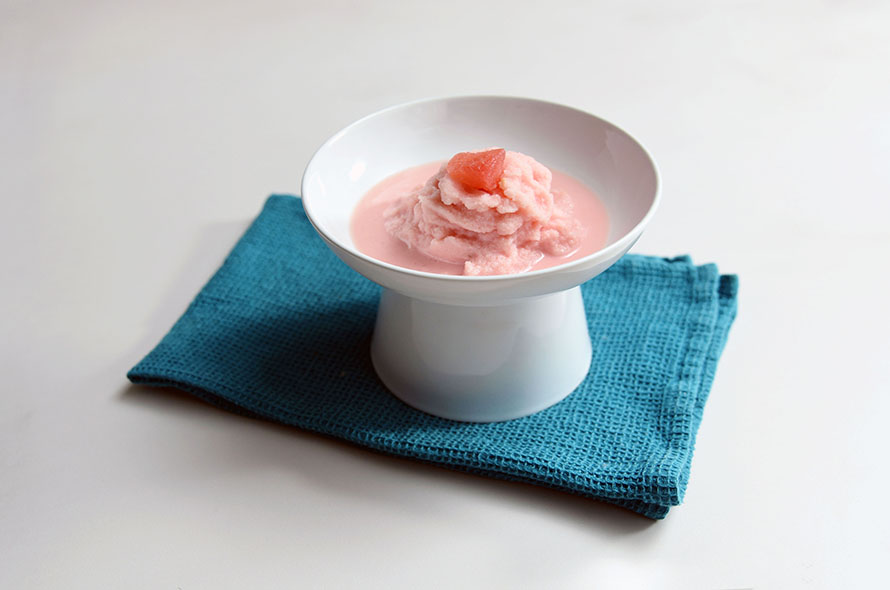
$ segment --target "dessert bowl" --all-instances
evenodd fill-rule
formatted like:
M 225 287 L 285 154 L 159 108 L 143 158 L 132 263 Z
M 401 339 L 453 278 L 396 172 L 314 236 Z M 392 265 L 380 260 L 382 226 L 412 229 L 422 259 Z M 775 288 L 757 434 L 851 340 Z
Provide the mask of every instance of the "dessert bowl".
M 437 416 L 464 421 L 487 422 L 517 418 L 542 410 L 569 395 L 583 380 L 590 368 L 591 344 L 579 285 L 605 270 L 629 250 L 650 220 L 660 199 L 656 165 L 642 146 L 623 130 L 591 114 L 558 104 L 521 97 L 467 96 L 424 100 L 391 107 L 360 119 L 332 136 L 317 150 L 307 166 L 302 179 L 302 199 L 308 219 L 333 252 L 350 267 L 383 287 L 370 353 L 377 374 L 392 393 L 409 405 Z M 544 165 L 574 177 L 599 194 L 609 217 L 610 230 L 605 246 L 583 258 L 549 268 L 510 275 L 478 276 L 441 275 L 409 269 L 379 261 L 357 250 L 350 234 L 350 218 L 358 202 L 376 183 L 397 172 L 426 162 L 447 160 L 455 153 L 494 145 L 529 154 Z

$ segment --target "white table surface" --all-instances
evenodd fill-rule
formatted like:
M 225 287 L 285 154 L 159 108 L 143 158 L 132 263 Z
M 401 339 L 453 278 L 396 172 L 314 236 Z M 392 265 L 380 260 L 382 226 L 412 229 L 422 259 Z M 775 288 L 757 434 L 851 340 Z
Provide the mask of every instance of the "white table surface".
M 887 311 L 890 244 L 890 5 L 886 2 L 559 2 L 546 11 L 532 3 L 458 1 L 435 7 L 421 2 L 150 1 L 0 1 L 0 470 L 0 588 L 24 588 L 857 588 L 882 586 L 890 541 L 887 512 L 890 391 L 890 324 Z M 662 255 L 687 254 L 741 276 L 740 312 L 722 359 L 701 427 L 686 502 L 659 523 L 598 502 L 531 486 L 495 481 L 380 455 L 313 435 L 229 414 L 175 393 L 128 386 L 124 373 L 163 336 L 272 192 L 297 192 L 304 165 L 324 138 L 363 114 L 406 100 L 451 94 L 507 94 L 548 99 L 593 112 L 628 129 L 654 153 L 663 177 L 663 206 L 634 251 Z

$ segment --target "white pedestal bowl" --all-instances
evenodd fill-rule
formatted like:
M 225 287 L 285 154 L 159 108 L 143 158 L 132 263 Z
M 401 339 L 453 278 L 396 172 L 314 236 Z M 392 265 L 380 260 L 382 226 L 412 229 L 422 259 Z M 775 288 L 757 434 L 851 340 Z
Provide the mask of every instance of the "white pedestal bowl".
M 452 420 L 486 422 L 518 418 L 542 410 L 569 395 L 583 380 L 590 368 L 591 344 L 579 285 L 608 268 L 634 244 L 651 218 L 659 200 L 658 176 L 653 160 L 637 141 L 616 126 L 585 112 L 549 102 L 512 97 L 472 96 L 425 100 L 392 107 L 359 120 L 334 135 L 319 148 L 304 171 L 301 194 L 308 219 L 335 254 L 349 266 L 384 288 L 371 347 L 372 361 L 380 379 L 393 394 L 415 408 Z M 526 153 L 551 168 L 569 174 L 587 185 L 601 197 L 609 216 L 610 230 L 606 245 L 595 253 L 562 265 L 520 274 L 477 277 L 432 274 L 399 267 L 372 258 L 356 250 L 349 232 L 350 217 L 358 201 L 375 184 L 398 171 L 427 162 L 448 160 L 455 153 L 495 145 Z

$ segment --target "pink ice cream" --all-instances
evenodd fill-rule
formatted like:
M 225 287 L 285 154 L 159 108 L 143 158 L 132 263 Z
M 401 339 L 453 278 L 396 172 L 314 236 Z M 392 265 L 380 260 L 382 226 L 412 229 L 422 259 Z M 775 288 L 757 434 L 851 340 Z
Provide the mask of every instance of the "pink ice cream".
M 572 202 L 566 194 L 551 189 L 552 175 L 550 170 L 530 157 L 520 153 L 494 149 L 458 154 L 420 188 L 395 201 L 384 213 L 385 228 L 393 236 L 425 255 L 444 262 L 463 264 L 464 275 L 493 275 L 527 271 L 546 255 L 560 257 L 569 255 L 578 248 L 585 233 L 582 224 L 572 216 Z

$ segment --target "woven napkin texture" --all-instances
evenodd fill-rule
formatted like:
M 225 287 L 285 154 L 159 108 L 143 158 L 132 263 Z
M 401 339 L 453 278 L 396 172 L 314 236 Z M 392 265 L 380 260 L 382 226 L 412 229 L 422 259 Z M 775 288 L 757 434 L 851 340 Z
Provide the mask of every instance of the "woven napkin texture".
M 682 500 L 689 477 L 694 441 L 719 358 L 736 309 L 737 277 L 719 275 L 715 265 L 696 266 L 686 257 L 667 259 L 627 255 L 610 269 L 582 286 L 593 346 L 592 370 L 576 391 L 554 406 L 529 417 L 491 424 L 462 423 L 434 417 L 409 407 L 388 393 L 376 377 L 368 354 L 380 288 L 351 270 L 331 253 L 309 224 L 297 197 L 274 194 L 222 265 L 159 344 L 127 374 L 133 383 L 177 387 L 222 408 L 340 438 L 371 449 L 492 477 L 529 482 L 604 500 L 658 520 Z

